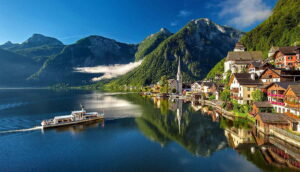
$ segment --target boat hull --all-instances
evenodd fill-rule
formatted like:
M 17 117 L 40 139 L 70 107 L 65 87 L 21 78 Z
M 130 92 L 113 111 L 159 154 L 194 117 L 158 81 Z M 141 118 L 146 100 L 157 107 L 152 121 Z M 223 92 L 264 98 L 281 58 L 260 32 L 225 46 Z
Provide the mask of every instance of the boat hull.
M 48 125 L 42 125 L 42 127 L 43 129 L 54 128 L 67 126 L 80 124 L 85 123 L 97 121 L 102 120 L 105 118 L 102 116 L 98 116 L 100 117 L 94 117 L 96 118 L 82 120 L 69 122 L 65 123 L 56 124 Z

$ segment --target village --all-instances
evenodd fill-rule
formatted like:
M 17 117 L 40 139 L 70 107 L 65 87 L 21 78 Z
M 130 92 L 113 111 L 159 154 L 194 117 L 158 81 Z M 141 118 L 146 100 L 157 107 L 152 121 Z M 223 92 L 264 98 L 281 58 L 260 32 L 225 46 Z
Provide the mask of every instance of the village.
M 169 79 L 164 77 L 156 84 L 143 88 L 142 94 L 158 98 L 181 99 L 191 101 L 193 107 L 203 103 L 210 105 L 224 115 L 240 117 L 248 119 L 256 126 L 257 130 L 265 134 L 276 134 L 283 139 L 287 136 L 297 137 L 300 136 L 300 65 L 300 46 L 278 47 L 272 47 L 269 51 L 266 59 L 262 51 L 248 51 L 241 43 L 237 43 L 233 51 L 230 51 L 225 59 L 223 75 L 217 74 L 214 78 L 206 79 L 192 83 L 183 83 L 180 60 L 178 60 L 177 79 Z M 300 145 L 300 142 L 296 144 Z

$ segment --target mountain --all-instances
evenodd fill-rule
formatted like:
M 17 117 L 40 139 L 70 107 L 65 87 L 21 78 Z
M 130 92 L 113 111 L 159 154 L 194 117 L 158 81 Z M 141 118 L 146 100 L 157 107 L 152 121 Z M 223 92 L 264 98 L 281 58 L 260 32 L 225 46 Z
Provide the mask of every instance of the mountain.
M 144 59 L 141 65 L 132 71 L 109 83 L 105 86 L 111 88 L 120 86 L 121 85 L 130 85 L 139 86 L 152 84 L 160 80 L 161 76 L 165 75 L 169 78 L 175 78 L 179 57 L 181 60 L 181 65 L 184 81 L 191 81 L 204 78 L 205 76 L 214 65 L 226 55 L 228 51 L 233 49 L 235 43 L 239 40 L 243 33 L 235 29 L 225 26 L 221 26 L 205 18 L 201 18 L 190 22 L 178 32 L 166 39 L 153 51 L 144 57 Z
M 248 50 L 259 50 L 264 51 L 266 56 L 268 50 L 270 50 L 271 46 L 289 46 L 294 44 L 295 42 L 300 41 L 300 0 L 278 0 L 276 5 L 272 12 L 271 16 L 261 24 L 249 32 L 243 37 L 242 36 L 241 42 L 245 45 Z
M 136 51 L 137 47 L 136 45 L 127 44 L 118 42 L 117 41 L 99 36 L 90 36 L 80 40 L 73 44 L 67 46 L 58 54 L 47 59 L 43 65 L 40 70 L 29 78 L 42 85 L 51 85 L 61 83 L 65 83 L 73 85 L 81 85 L 86 84 L 90 81 L 92 77 L 100 76 L 95 74 L 86 74 L 74 72 L 74 68 L 79 67 L 91 67 L 100 65 L 123 64 L 128 63 L 134 61 L 134 55 Z
M 5 87 L 24 86 L 28 86 L 29 82 L 25 79 L 28 77 L 37 70 L 39 66 L 30 59 L 28 58 L 15 53 L 0 49 L 0 67 L 1 71 L 0 74 L 0 78 L 1 82 L 0 83 L 0 87 Z
M 249 51 L 255 50 L 259 50 L 264 52 L 264 56 L 267 57 L 267 53 L 272 46 L 288 46 L 292 45 L 296 42 L 300 42 L 300 0 L 279 0 L 276 5 L 272 12 L 272 15 L 265 21 L 249 32 L 244 35 L 240 40 L 244 45 L 247 49 Z M 224 60 L 222 60 L 211 70 L 207 76 L 207 78 L 213 78 L 217 74 L 222 74 L 224 70 Z
M 8 51 L 13 52 L 26 57 L 30 58 L 39 64 L 43 64 L 48 57 L 57 54 L 64 48 L 64 44 L 60 41 L 55 38 L 45 36 L 41 34 L 33 34 L 32 36 L 22 43 L 20 44 L 14 44 L 9 41 L 2 45 L 0 45 L 0 48 Z
M 152 34 L 146 38 L 139 44 L 138 49 L 135 55 L 135 60 L 137 61 L 142 59 L 148 54 L 154 50 L 160 43 L 172 35 L 172 33 L 165 28 L 161 28 L 160 31 L 154 34 Z

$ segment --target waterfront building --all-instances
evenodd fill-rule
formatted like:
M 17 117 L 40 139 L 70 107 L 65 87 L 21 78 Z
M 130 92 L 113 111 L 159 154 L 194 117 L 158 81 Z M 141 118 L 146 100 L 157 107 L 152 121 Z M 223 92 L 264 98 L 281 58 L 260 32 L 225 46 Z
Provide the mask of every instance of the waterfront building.
M 235 100 L 240 104 L 248 104 L 253 101 L 252 94 L 252 92 L 258 89 L 262 86 L 262 83 L 257 79 L 255 74 L 253 72 L 252 74 L 246 73 L 234 73 L 236 74 L 232 74 L 232 75 L 229 82 L 231 98 Z
M 270 54 L 273 58 L 275 62 L 275 66 L 278 68 L 293 69 L 300 69 L 300 46 L 289 46 L 287 47 L 280 47 L 277 49 L 276 49 L 274 54 L 272 56 L 270 52 Z
M 198 81 L 196 82 L 194 82 L 191 86 L 191 91 L 194 93 L 200 93 L 202 90 L 202 82 Z
M 172 90 L 177 90 L 177 80 L 173 79 L 169 79 L 168 82 L 168 84 L 170 92 L 174 91 Z
M 270 102 L 265 101 L 263 102 L 254 102 L 252 106 L 252 110 L 251 113 L 254 117 L 255 116 L 259 113 L 271 113 L 273 111 L 273 107 L 272 104 L 268 103 Z
M 287 113 L 292 114 L 298 116 L 300 116 L 300 84 L 296 84 L 298 85 L 289 85 L 285 93 L 285 101 L 284 101 Z
M 295 119 L 290 117 L 285 114 L 281 113 L 258 113 L 255 117 L 256 122 L 256 126 L 258 130 L 264 133 L 269 133 L 271 127 L 278 127 L 276 128 L 291 130 L 298 131 L 299 121 L 300 120 Z
M 288 111 L 287 110 L 285 106 L 284 99 L 285 101 L 285 93 L 289 85 L 295 84 L 299 84 L 300 83 L 290 82 L 274 82 L 265 87 L 265 88 L 267 91 L 267 98 L 269 103 L 272 104 L 276 112 L 280 113 L 284 113 Z

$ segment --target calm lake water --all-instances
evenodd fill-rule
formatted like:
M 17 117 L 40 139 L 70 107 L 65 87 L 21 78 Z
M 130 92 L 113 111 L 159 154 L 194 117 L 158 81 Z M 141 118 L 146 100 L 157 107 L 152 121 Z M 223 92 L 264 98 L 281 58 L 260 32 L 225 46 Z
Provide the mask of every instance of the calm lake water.
M 251 137 L 250 130 L 242 123 L 236 123 L 217 118 L 213 115 L 205 114 L 189 104 L 181 102 L 156 101 L 133 94 L 104 93 L 93 91 L 63 90 L 65 91 L 18 89 L 14 90 L 0 90 L 0 171 L 131 171 L 173 171 L 257 171 L 279 171 L 283 170 L 267 163 Z M 44 130 L 33 128 L 39 125 L 41 121 L 59 115 L 63 115 L 80 108 L 80 103 L 84 104 L 88 111 L 105 112 L 106 121 L 97 123 L 56 129 Z

